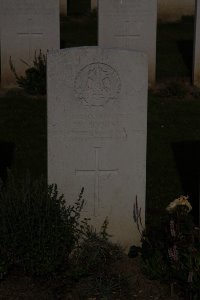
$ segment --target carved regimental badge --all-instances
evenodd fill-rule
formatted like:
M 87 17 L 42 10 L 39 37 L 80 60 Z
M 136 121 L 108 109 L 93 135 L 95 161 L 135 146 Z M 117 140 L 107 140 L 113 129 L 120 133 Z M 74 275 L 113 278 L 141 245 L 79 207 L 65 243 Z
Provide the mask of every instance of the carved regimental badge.
M 75 79 L 74 89 L 76 97 L 79 98 L 84 105 L 93 106 L 103 106 L 107 103 L 112 100 L 116 100 L 117 99 L 121 89 L 120 79 L 116 70 L 115 70 L 110 66 L 106 64 L 97 62 L 98 63 L 93 63 L 86 66 L 80 70 Z

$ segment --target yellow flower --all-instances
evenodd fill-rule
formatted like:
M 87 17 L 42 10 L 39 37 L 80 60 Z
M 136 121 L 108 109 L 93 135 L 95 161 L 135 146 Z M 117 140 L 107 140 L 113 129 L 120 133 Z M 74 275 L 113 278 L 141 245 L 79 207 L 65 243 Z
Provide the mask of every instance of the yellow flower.
M 177 207 L 178 206 L 186 206 L 187 208 L 187 212 L 189 213 L 192 209 L 192 207 L 189 201 L 188 200 L 188 196 L 180 196 L 180 197 L 171 202 L 166 208 L 167 211 L 170 212 L 174 211 Z

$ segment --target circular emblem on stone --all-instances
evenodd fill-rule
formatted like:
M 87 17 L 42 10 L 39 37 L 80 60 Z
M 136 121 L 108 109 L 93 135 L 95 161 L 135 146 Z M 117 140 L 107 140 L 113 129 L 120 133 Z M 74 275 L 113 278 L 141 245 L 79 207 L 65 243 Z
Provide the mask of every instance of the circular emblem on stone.
M 93 63 L 86 66 L 79 71 L 75 79 L 74 89 L 75 91 L 76 97 L 80 99 L 84 105 L 95 106 L 103 106 L 110 101 L 117 99 L 121 89 L 120 79 L 117 72 L 110 66 L 106 64 L 97 62 L 98 63 Z

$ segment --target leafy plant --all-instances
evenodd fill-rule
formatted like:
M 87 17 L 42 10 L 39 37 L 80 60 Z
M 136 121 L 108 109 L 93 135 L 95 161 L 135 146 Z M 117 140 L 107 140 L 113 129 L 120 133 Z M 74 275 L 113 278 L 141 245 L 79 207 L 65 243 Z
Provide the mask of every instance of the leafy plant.
M 18 86 L 24 89 L 25 92 L 32 95 L 45 95 L 46 93 L 46 76 L 47 58 L 45 54 L 42 54 L 41 50 L 40 49 L 38 56 L 35 50 L 35 52 L 34 58 L 32 66 L 23 60 L 20 60 L 28 67 L 25 72 L 25 76 L 20 76 L 18 75 L 14 65 L 13 64 L 11 57 L 10 58 L 10 62 L 9 60 L 11 70 L 15 76 Z
M 70 254 L 83 233 L 86 220 L 81 221 L 80 216 L 84 201 L 82 197 L 83 195 L 83 188 L 78 199 L 73 206 L 67 205 L 63 195 L 58 195 L 57 185 L 52 185 L 48 186 L 44 178 L 33 183 L 28 175 L 22 181 L 18 181 L 10 174 L 6 185 L 1 184 L 0 191 L 0 272 L 2 277 L 7 269 L 15 264 L 23 267 L 24 271 L 33 276 L 48 276 L 52 277 L 65 271 L 68 264 Z
M 166 209 L 169 214 L 164 218 L 160 228 L 147 228 L 142 234 L 142 245 L 143 269 L 148 276 L 152 279 L 166 280 L 170 283 L 172 292 L 175 283 L 179 285 L 180 289 L 184 292 L 186 299 L 194 300 L 200 298 L 200 229 L 195 227 L 190 212 L 192 208 L 187 196 L 181 196 L 169 204 Z
M 170 203 L 167 209 L 169 213 L 169 225 L 168 230 L 169 234 L 168 245 L 168 258 L 170 263 L 170 267 L 171 277 L 173 282 L 178 282 L 184 291 L 188 295 L 188 299 L 195 299 L 195 297 L 200 297 L 200 241 L 199 228 L 195 228 L 192 217 L 189 213 L 192 209 L 187 197 L 181 196 Z
M 139 209 L 138 203 L 137 196 L 136 194 L 136 199 L 134 204 L 133 207 L 133 219 L 137 226 L 138 232 L 140 233 L 141 239 L 144 231 L 144 227 L 142 223 L 141 214 L 141 206 Z
M 80 277 L 81 276 L 87 276 L 95 274 L 101 274 L 108 270 L 109 266 L 114 262 L 122 257 L 122 248 L 118 245 L 113 243 L 109 240 L 109 236 L 107 232 L 108 220 L 106 219 L 101 227 L 100 232 L 96 232 L 95 228 L 88 226 L 83 239 L 77 248 L 72 258 L 73 262 L 73 268 L 76 276 Z
M 191 93 L 194 98 L 199 99 L 200 99 L 200 88 L 197 87 L 193 87 L 192 92 L 193 93 Z
M 115 270 L 115 262 L 123 258 L 123 252 L 122 248 L 118 245 L 113 243 L 109 240 L 110 236 L 107 232 L 108 224 L 107 217 L 101 227 L 100 231 L 98 232 L 91 226 L 87 226 L 84 237 L 82 241 L 76 249 L 71 258 L 71 266 L 73 270 L 73 276 L 77 279 L 82 281 L 80 282 L 85 282 L 83 289 L 84 293 L 83 298 L 93 297 L 99 299 L 112 299 L 112 297 L 121 297 L 122 289 L 124 293 L 124 286 L 128 287 L 127 286 L 128 282 L 124 275 L 119 272 Z
M 164 219 L 160 224 L 160 227 L 149 226 L 146 228 L 143 227 L 141 216 L 141 208 L 138 204 L 137 195 L 133 207 L 133 219 L 136 225 L 141 238 L 141 244 L 142 244 L 141 248 L 133 246 L 130 249 L 129 253 L 129 257 L 136 257 L 140 252 L 142 259 L 141 266 L 143 271 L 148 278 L 152 280 L 169 280 L 170 275 L 169 266 L 167 255 L 167 249 L 166 232 L 165 228 L 166 224 Z
M 143 271 L 149 279 L 153 280 L 160 279 L 165 280 L 166 278 L 167 267 L 163 257 L 163 255 L 161 251 L 155 249 L 155 251 L 153 251 L 152 256 L 150 256 L 142 262 L 142 269 Z M 144 259 L 144 256 L 143 257 Z
M 104 300 L 111 299 L 121 299 L 122 294 L 124 294 L 124 287 L 129 287 L 126 277 L 121 274 L 104 273 L 102 274 L 98 274 L 95 276 L 88 279 L 86 291 L 87 296 L 94 297 L 94 299 L 106 299 Z

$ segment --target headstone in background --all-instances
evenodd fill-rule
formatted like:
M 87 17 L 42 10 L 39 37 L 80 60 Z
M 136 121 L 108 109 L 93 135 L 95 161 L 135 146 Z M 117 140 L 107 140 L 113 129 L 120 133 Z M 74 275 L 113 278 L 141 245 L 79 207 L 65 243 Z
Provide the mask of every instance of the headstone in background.
M 91 0 L 68 0 L 68 14 L 71 15 L 80 15 L 89 14 L 91 10 Z
M 63 16 L 67 16 L 67 1 L 69 0 L 60 0 L 60 15 Z
M 0 7 L 2 21 L 1 40 L 1 81 L 2 86 L 7 86 L 10 84 L 15 83 L 15 78 L 10 69 L 9 60 L 11 58 L 18 74 L 22 75 L 27 66 L 20 61 L 23 60 L 30 64 L 33 62 L 35 51 L 39 54 L 40 49 L 44 54 L 47 50 L 60 48 L 60 36 L 59 13 L 59 0 L 14 0 L 1 0 Z
M 200 87 L 200 0 L 196 0 L 196 7 L 195 12 L 196 10 L 195 17 L 195 30 L 194 47 L 194 55 L 193 74 L 193 84 L 198 87 Z
M 153 85 L 155 82 L 156 54 L 156 42 L 157 20 L 157 0 L 100 0 L 98 8 L 99 13 L 98 22 L 99 31 L 98 35 L 99 43 L 98 41 L 99 46 L 106 47 L 126 49 L 130 49 L 144 52 L 148 55 L 149 69 L 149 84 Z
M 98 47 L 82 47 L 51 52 L 48 56 L 48 177 L 49 183 L 57 183 L 60 193 L 64 193 L 66 200 L 72 202 L 76 200 L 81 188 L 85 188 L 84 196 L 86 200 L 85 215 L 91 218 L 94 225 L 98 230 L 107 216 L 109 221 L 109 233 L 113 235 L 115 241 L 119 241 L 126 247 L 140 242 L 140 237 L 133 219 L 133 205 L 137 195 L 139 204 L 141 208 L 143 225 L 145 221 L 145 198 L 146 164 L 147 109 L 147 89 L 148 83 L 147 58 L 145 54 L 133 51 L 114 49 L 106 49 Z

